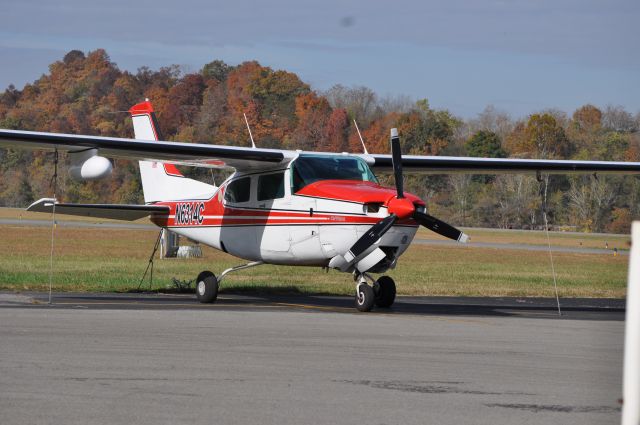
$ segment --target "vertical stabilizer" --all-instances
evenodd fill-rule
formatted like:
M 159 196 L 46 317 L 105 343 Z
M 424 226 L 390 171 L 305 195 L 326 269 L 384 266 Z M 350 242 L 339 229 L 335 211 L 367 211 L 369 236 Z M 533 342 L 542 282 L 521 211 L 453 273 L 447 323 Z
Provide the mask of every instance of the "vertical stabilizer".
M 145 203 L 151 203 L 161 201 L 166 201 L 196 199 L 210 198 L 216 190 L 215 186 L 184 177 L 174 164 L 148 161 L 139 161 Z M 132 116 L 135 138 L 141 140 L 162 140 L 159 127 L 151 103 L 147 100 L 134 106 L 129 110 Z

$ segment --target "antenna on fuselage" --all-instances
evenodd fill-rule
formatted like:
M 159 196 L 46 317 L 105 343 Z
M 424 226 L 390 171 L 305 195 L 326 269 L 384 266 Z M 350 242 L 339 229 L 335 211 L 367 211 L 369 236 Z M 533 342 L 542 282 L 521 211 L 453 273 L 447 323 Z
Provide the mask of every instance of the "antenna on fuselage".
M 246 114 L 247 113 L 243 113 L 243 114 L 245 121 L 250 137 L 251 143 L 253 148 L 257 148 L 256 147 L 248 121 Z
M 368 151 L 367 150 L 362 136 L 356 121 L 354 118 L 354 124 L 361 142 L 363 147 L 364 153 L 368 155 Z

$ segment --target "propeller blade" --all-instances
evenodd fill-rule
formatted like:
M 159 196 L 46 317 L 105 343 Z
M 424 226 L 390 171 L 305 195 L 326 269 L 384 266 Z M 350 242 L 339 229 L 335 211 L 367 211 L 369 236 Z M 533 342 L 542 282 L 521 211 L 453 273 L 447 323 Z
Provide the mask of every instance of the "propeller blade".
M 467 243 L 469 240 L 469 236 L 461 231 L 450 225 L 434 217 L 422 212 L 415 211 L 413 214 L 413 219 L 420 223 L 423 226 L 438 234 L 462 243 Z
M 364 252 L 383 236 L 395 223 L 397 221 L 397 217 L 395 214 L 391 214 L 374 225 L 355 243 L 344 257 L 349 262 L 356 258 Z
M 397 192 L 397 198 L 399 199 L 404 198 L 403 187 L 402 155 L 401 150 L 400 142 L 398 134 L 397 128 L 391 128 L 391 140 L 392 162 L 394 174 L 394 178 Z

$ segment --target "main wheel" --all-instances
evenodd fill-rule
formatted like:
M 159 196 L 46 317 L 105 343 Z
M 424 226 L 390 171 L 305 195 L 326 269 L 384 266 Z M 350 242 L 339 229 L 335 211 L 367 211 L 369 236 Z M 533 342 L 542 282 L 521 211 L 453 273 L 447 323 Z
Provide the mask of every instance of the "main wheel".
M 381 276 L 376 282 L 375 286 L 377 290 L 375 301 L 376 305 L 381 308 L 390 307 L 394 303 L 396 295 L 396 288 L 394 280 L 388 276 Z
M 216 300 L 218 293 L 218 287 L 219 287 L 217 279 L 213 273 L 209 271 L 202 271 L 198 276 L 196 282 L 196 292 L 198 301 L 202 303 L 212 303 Z
M 362 283 L 357 287 L 355 299 L 356 307 L 359 311 L 363 312 L 367 312 L 371 310 L 374 304 L 375 299 L 375 295 L 372 287 L 366 284 L 367 283 Z

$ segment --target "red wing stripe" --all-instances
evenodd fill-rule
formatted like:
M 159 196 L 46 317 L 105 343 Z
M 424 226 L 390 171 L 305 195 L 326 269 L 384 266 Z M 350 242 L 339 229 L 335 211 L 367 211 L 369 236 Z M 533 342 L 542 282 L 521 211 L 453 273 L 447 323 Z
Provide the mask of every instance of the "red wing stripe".
M 303 218 L 283 217 L 279 219 L 264 217 L 265 218 L 253 217 L 225 217 L 205 218 L 201 225 L 204 226 L 244 225 L 307 225 L 311 226 L 318 225 L 333 225 L 337 224 L 360 225 L 373 225 L 380 220 L 377 218 L 356 218 L 341 216 L 335 216 L 331 218 L 319 219 L 315 216 L 312 218 Z M 398 223 L 404 225 L 418 225 L 411 220 L 406 220 Z M 169 223 L 173 224 L 174 215 L 168 215 Z
M 327 225 L 373 225 L 379 222 L 383 217 L 367 216 L 362 214 L 344 213 L 322 213 L 314 212 L 312 216 L 308 210 L 268 210 L 235 208 L 231 207 L 225 208 L 216 201 L 217 197 L 208 202 L 183 201 L 175 203 L 160 203 L 170 207 L 170 214 L 155 214 L 154 217 L 164 226 L 186 227 L 209 226 L 237 226 L 241 225 L 254 226 L 267 226 L 306 225 L 310 226 Z M 416 227 L 417 223 L 410 218 L 397 221 L 397 225 Z M 178 214 L 180 218 L 176 219 L 176 208 L 180 208 Z

